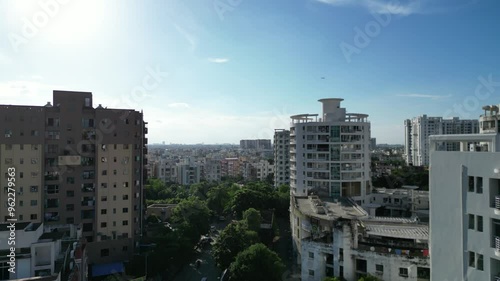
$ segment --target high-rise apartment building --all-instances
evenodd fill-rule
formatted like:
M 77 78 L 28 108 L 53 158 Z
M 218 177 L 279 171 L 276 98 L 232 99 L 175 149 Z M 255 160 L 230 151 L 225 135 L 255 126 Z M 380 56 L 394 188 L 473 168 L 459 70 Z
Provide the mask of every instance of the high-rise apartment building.
M 485 110 L 494 109 L 480 117 L 481 134 L 430 136 L 430 228 L 432 280 L 500 280 L 500 143 L 498 106 L 487 106 Z M 452 141 L 460 144 L 460 151 L 444 151 L 439 143 Z
M 16 197 L 17 203 L 16 214 L 18 221 L 43 222 L 47 227 L 79 225 L 88 243 L 88 255 L 90 264 L 97 264 L 121 261 L 131 258 L 141 236 L 143 216 L 143 185 L 146 173 L 144 169 L 147 139 L 145 137 L 147 129 L 142 112 L 129 109 L 108 109 L 101 106 L 94 108 L 92 102 L 92 93 L 86 92 L 53 91 L 53 102 L 43 106 L 28 106 L 0 105 L 0 131 L 4 133 L 0 138 L 0 170 L 5 174 L 10 167 L 16 168 Z M 0 217 L 3 222 L 7 217 L 6 208 L 0 208 Z M 0 197 L 2 204 L 7 200 L 7 192 L 1 192 Z M 0 186 L 7 186 L 7 178 L 0 176 Z
M 273 146 L 274 152 L 274 186 L 278 187 L 282 185 L 290 185 L 290 131 L 282 129 L 276 129 L 274 135 L 274 142 Z
M 428 226 L 415 219 L 374 217 L 374 202 L 378 196 L 371 195 L 370 170 L 370 125 L 365 114 L 346 113 L 346 109 L 340 107 L 341 99 L 322 99 L 323 113 L 318 119 L 318 114 L 305 114 L 292 116 L 292 126 L 290 132 L 291 184 L 290 220 L 295 260 L 300 266 L 301 280 L 322 280 L 326 277 L 337 276 L 349 281 L 359 280 L 361 276 L 372 275 L 384 280 L 429 280 L 430 275 L 428 241 Z M 370 212 L 365 211 L 361 205 L 367 206 Z
M 457 117 L 450 119 L 444 119 L 441 117 L 429 117 L 426 115 L 415 117 L 415 118 L 404 120 L 405 132 L 405 152 L 404 157 L 407 164 L 417 166 L 429 166 L 429 136 L 434 135 L 461 134 L 472 134 L 479 133 L 479 124 L 477 120 L 461 120 Z M 449 151 L 458 150 L 459 148 L 458 144 L 453 142 L 439 144 Z
M 271 140 L 267 139 L 252 139 L 250 140 L 240 140 L 240 149 L 246 149 L 265 150 L 270 150 L 271 148 Z
M 323 104 L 323 114 L 318 119 L 318 114 L 304 114 L 292 116 L 292 126 L 290 130 L 290 156 L 291 188 L 293 195 L 306 196 L 312 193 L 322 196 L 333 197 L 353 197 L 358 203 L 363 204 L 364 198 L 371 188 L 370 171 L 370 124 L 367 119 L 368 114 L 346 113 L 346 109 L 339 106 L 343 99 L 331 98 L 318 100 Z

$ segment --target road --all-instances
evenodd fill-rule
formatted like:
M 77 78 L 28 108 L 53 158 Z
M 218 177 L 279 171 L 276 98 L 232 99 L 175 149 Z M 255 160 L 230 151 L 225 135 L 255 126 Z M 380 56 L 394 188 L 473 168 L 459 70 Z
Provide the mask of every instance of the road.
M 217 267 L 215 264 L 215 261 L 211 252 L 213 247 L 210 244 L 205 246 L 197 258 L 187 265 L 178 273 L 174 279 L 174 281 L 200 281 L 203 277 L 207 277 L 209 279 L 206 281 L 215 281 L 219 280 L 222 272 Z M 229 221 L 225 221 L 223 222 L 219 222 L 212 224 L 220 231 L 225 228 Z M 202 259 L 201 265 L 197 269 L 195 263 L 196 259 Z

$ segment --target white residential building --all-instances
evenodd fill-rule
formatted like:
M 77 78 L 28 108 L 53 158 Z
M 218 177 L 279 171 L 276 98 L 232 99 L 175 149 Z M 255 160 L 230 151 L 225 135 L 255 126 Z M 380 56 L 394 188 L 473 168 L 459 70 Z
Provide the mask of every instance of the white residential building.
M 202 175 L 202 179 L 209 181 L 215 181 L 217 182 L 221 180 L 221 161 L 218 159 L 206 159 L 204 163 L 204 166 Z
M 164 182 L 176 182 L 177 180 L 176 167 L 176 160 L 172 159 L 160 159 L 157 165 L 155 165 L 157 170 L 156 174 L 157 174 L 158 178 L 162 180 Z
M 417 166 L 429 166 L 429 136 L 434 135 L 461 134 L 473 134 L 479 132 L 479 124 L 477 120 L 461 120 L 457 117 L 450 119 L 444 119 L 441 117 L 429 117 L 426 115 L 421 116 L 410 119 L 404 120 L 405 130 L 405 153 L 404 157 L 407 164 Z M 454 143 L 440 143 L 447 151 L 459 150 L 458 144 Z
M 10 230 L 11 223 L 0 223 L 0 252 L 6 254 L 0 258 L 0 280 L 25 280 L 28 278 L 40 276 L 38 280 L 53 280 L 58 281 L 62 280 L 79 281 L 87 280 L 87 259 L 85 250 L 80 241 L 82 230 L 78 228 L 78 231 L 74 225 L 70 226 L 72 235 L 60 230 L 47 232 L 43 223 L 19 222 Z M 9 272 L 10 252 L 10 247 L 15 247 L 15 268 L 14 272 Z M 9 245 L 5 243 L 9 237 L 15 237 L 15 245 Z M 67 267 L 61 265 L 65 262 Z M 15 236 L 10 233 L 15 231 Z
M 190 185 L 195 184 L 200 182 L 201 168 L 199 164 L 190 157 L 182 159 L 180 163 L 177 163 L 175 168 L 177 177 L 177 183 L 184 185 Z
M 291 189 L 293 195 L 306 196 L 312 193 L 322 196 L 335 197 L 352 197 L 360 204 L 364 203 L 365 196 L 371 191 L 370 164 L 370 124 L 367 119 L 368 114 L 346 113 L 346 109 L 339 106 L 343 99 L 333 98 L 319 100 L 323 107 L 323 114 L 318 119 L 318 114 L 304 114 L 291 116 L 292 122 L 290 132 L 290 157 Z
M 272 174 L 274 169 L 274 165 L 269 163 L 269 161 L 265 160 L 260 160 L 260 161 L 253 163 L 252 162 L 252 166 L 255 170 L 255 175 L 256 179 L 261 181 L 265 181 L 270 174 Z
M 278 187 L 282 185 L 290 185 L 290 131 L 282 129 L 276 129 L 274 136 L 274 142 L 273 146 L 274 152 L 274 186 Z
M 430 136 L 430 206 L 431 210 L 430 221 L 432 280 L 500 280 L 500 139 L 497 106 L 488 106 L 483 109 L 492 111 L 480 117 L 481 130 L 482 134 L 436 136 Z M 460 143 L 460 151 L 443 151 L 439 144 L 452 141 Z
M 353 201 L 347 198 L 326 201 L 320 199 L 316 196 L 302 197 L 296 197 L 292 198 L 293 212 L 292 233 L 299 249 L 297 257 L 298 261 L 301 266 L 301 281 L 322 281 L 325 277 L 334 276 L 342 277 L 349 281 L 357 281 L 361 276 L 368 275 L 376 276 L 384 280 L 397 280 L 420 281 L 430 280 L 430 267 L 428 241 L 428 226 L 409 219 L 372 217 Z

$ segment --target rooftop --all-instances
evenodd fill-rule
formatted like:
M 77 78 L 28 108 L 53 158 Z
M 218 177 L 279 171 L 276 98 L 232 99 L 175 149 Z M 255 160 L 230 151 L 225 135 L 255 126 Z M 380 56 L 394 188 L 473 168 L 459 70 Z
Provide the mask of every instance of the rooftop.
M 333 200 L 328 198 L 320 198 L 317 196 L 311 196 L 307 197 L 294 197 L 295 203 L 300 212 L 305 215 L 325 220 L 335 220 L 340 218 L 347 219 L 352 219 L 368 217 L 367 212 L 353 201 L 346 198 L 341 198 L 337 200 Z
M 396 222 L 392 223 L 388 221 L 379 221 L 367 219 L 362 222 L 365 227 L 367 235 L 374 236 L 409 239 L 422 240 L 429 240 L 429 229 L 428 225 L 413 223 L 398 223 Z

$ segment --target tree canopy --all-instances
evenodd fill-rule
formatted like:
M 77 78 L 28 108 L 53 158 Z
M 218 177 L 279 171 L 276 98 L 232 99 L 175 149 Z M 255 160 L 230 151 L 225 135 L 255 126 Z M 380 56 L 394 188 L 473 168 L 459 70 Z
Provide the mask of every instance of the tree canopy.
M 237 254 L 247 248 L 251 245 L 259 241 L 258 235 L 255 231 L 251 231 L 247 229 L 245 224 L 241 222 L 233 222 L 228 225 L 221 233 L 214 246 L 213 250 L 213 254 L 216 262 L 220 269 L 224 269 L 228 267 L 234 260 Z
M 251 246 L 237 255 L 235 261 L 231 264 L 230 269 L 232 280 L 247 281 L 263 280 L 276 281 L 280 281 L 285 268 L 281 260 L 276 253 L 270 250 L 265 245 L 258 243 Z

